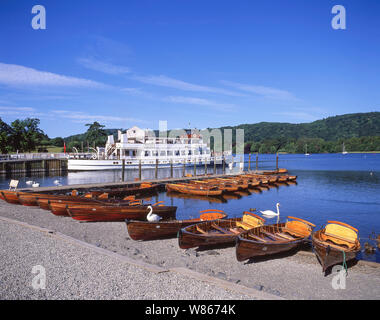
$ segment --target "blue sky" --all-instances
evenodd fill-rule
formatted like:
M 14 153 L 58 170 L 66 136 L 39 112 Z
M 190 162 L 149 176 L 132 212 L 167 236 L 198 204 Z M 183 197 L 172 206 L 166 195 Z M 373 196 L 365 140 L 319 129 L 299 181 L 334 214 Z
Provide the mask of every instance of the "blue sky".
M 110 128 L 126 128 L 135 125 L 145 128 L 158 129 L 158 120 L 167 120 L 169 128 L 193 127 L 200 128 L 266 121 L 300 123 L 345 113 L 380 111 L 380 2 L 376 0 L 348 1 L 302 0 L 250 1 L 178 0 L 94 1 L 90 0 L 70 1 L 44 1 L 2 0 L 0 15 L 0 116 L 6 123 L 18 118 L 35 117 L 41 119 L 41 128 L 51 137 L 80 133 L 86 130 L 85 124 L 96 120 Z M 347 30 L 335 30 L 331 27 L 332 7 L 338 3 L 346 8 Z M 46 8 L 46 30 L 35 30 L 31 27 L 32 7 L 38 3 Z

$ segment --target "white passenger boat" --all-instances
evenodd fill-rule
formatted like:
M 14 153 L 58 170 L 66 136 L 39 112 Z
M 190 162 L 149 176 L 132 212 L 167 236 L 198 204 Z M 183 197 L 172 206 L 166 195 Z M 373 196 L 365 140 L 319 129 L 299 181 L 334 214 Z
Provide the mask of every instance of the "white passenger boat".
M 203 140 L 201 135 L 187 130 L 185 134 L 175 138 L 165 137 L 158 137 L 152 135 L 152 131 L 141 129 L 137 127 L 133 127 L 123 134 L 119 130 L 118 137 L 118 141 L 115 143 L 113 135 L 108 136 L 107 142 L 105 147 L 95 149 L 91 157 L 86 159 L 80 158 L 80 154 L 71 154 L 68 163 L 68 170 L 72 171 L 87 170 L 99 170 L 122 169 L 123 160 L 125 164 L 125 169 L 138 169 L 141 163 L 141 168 L 170 167 L 179 167 L 184 166 L 205 165 L 206 162 L 209 165 L 222 165 L 224 160 L 228 166 L 232 159 L 232 153 L 229 151 L 217 154 L 211 152 L 207 144 Z

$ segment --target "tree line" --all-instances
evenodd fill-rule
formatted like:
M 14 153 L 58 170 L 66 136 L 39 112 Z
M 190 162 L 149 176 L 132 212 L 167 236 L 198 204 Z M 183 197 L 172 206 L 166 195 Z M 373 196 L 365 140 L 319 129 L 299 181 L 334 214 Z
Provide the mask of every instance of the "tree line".
M 253 153 L 257 152 L 262 153 L 274 153 L 278 152 L 291 153 L 296 153 L 300 154 L 308 152 L 309 153 L 339 153 L 343 151 L 343 143 L 346 152 L 352 151 L 359 152 L 380 151 L 380 136 L 365 136 L 363 137 L 355 137 L 348 139 L 338 139 L 335 141 L 329 141 L 319 138 L 311 138 L 289 139 L 283 138 L 271 139 L 267 139 L 260 142 L 255 142 L 251 141 L 245 142 L 244 151 L 246 153 Z
M 278 152 L 295 153 L 342 153 L 343 143 L 347 152 L 354 151 L 360 152 L 375 151 L 380 151 L 380 111 L 371 113 L 351 114 L 327 118 L 309 123 L 298 124 L 280 123 L 260 123 L 248 125 L 241 125 L 234 127 L 223 127 L 219 129 L 244 129 L 245 135 L 244 152 L 274 153 Z M 86 152 L 91 147 L 104 146 L 108 135 L 116 136 L 119 129 L 107 129 L 97 121 L 85 125 L 87 129 L 86 133 L 70 136 L 65 138 L 59 137 L 51 139 L 39 128 L 40 120 L 36 118 L 18 119 L 8 124 L 0 119 L 0 152 L 4 154 L 14 152 L 47 152 L 50 147 L 57 147 L 61 148 L 59 152 L 63 151 L 64 144 L 66 144 L 66 150 L 70 152 L 76 150 Z M 234 142 L 236 130 L 232 130 Z M 237 146 L 233 146 L 234 153 Z
M 51 138 L 48 137 L 39 126 L 40 124 L 40 120 L 36 118 L 17 119 L 9 124 L 5 123 L 0 117 L 0 153 L 5 154 L 17 152 L 21 153 L 38 152 L 48 152 L 48 147 L 55 147 L 62 148 L 58 151 L 63 152 L 64 150 L 65 139 L 61 137 Z M 79 141 L 68 139 L 70 144 L 66 145 L 66 151 L 73 151 L 73 147 L 79 148 L 85 142 L 86 149 L 90 146 L 104 146 L 107 138 L 107 133 L 104 129 L 105 126 L 95 121 L 94 123 L 85 125 L 89 128 L 88 129 L 85 134 L 80 135 L 81 137 Z

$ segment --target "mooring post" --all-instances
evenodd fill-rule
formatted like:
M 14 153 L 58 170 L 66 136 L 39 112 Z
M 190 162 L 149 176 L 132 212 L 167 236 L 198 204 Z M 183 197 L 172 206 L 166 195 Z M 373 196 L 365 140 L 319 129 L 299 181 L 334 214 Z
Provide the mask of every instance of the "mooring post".
M 122 159 L 122 182 L 124 182 L 125 178 L 125 159 Z
M 224 175 L 225 173 L 225 157 L 223 154 L 222 158 L 223 172 Z
M 251 153 L 249 153 L 249 160 L 248 167 L 248 171 L 251 171 Z
M 194 176 L 196 176 L 196 160 L 194 157 Z
M 205 175 L 207 175 L 207 158 L 205 158 Z
M 213 174 L 216 175 L 216 156 L 214 156 L 214 169 Z
M 140 159 L 139 161 L 139 179 L 141 182 L 142 178 L 142 164 Z
M 185 177 L 185 165 L 186 167 L 185 163 L 186 161 L 184 158 L 183 163 L 183 165 L 182 176 Z
M 276 169 L 278 172 L 279 167 L 278 169 L 278 165 L 279 155 L 277 151 L 276 156 Z
M 173 161 L 171 158 L 170 165 L 170 173 L 172 179 L 173 177 Z
M 158 177 L 158 159 L 156 159 L 155 172 L 155 179 L 159 178 Z
M 258 170 L 258 151 L 256 154 L 256 173 Z

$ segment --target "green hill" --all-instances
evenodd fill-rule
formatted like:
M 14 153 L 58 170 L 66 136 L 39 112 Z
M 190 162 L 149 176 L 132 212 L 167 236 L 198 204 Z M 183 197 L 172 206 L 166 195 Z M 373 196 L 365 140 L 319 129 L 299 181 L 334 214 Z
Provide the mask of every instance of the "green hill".
M 348 114 L 331 117 L 309 123 L 292 124 L 290 123 L 263 122 L 252 124 L 243 124 L 232 127 L 230 126 L 221 128 L 245 129 L 245 140 L 259 142 L 266 139 L 281 138 L 292 138 L 296 139 L 303 138 L 320 138 L 329 141 L 334 141 L 340 139 L 347 139 L 355 137 L 374 136 L 380 136 L 380 112 L 373 112 L 369 113 L 362 113 Z
M 263 122 L 252 124 L 243 124 L 236 126 L 229 126 L 219 128 L 221 129 L 244 129 L 245 137 L 245 152 L 273 153 L 278 151 L 292 153 L 304 153 L 307 145 L 307 149 L 310 153 L 333 152 L 341 152 L 343 141 L 347 151 L 380 151 L 380 112 L 371 112 L 369 113 L 360 113 L 340 115 L 319 120 L 309 123 L 302 123 L 296 124 L 272 122 Z M 83 144 L 84 148 L 87 146 L 86 135 L 84 133 L 63 138 L 68 146 L 74 146 L 79 147 Z M 104 129 L 108 135 L 112 134 L 116 137 L 118 129 Z M 235 141 L 235 130 L 233 130 L 233 141 Z M 106 135 L 104 138 L 104 145 L 106 140 Z

